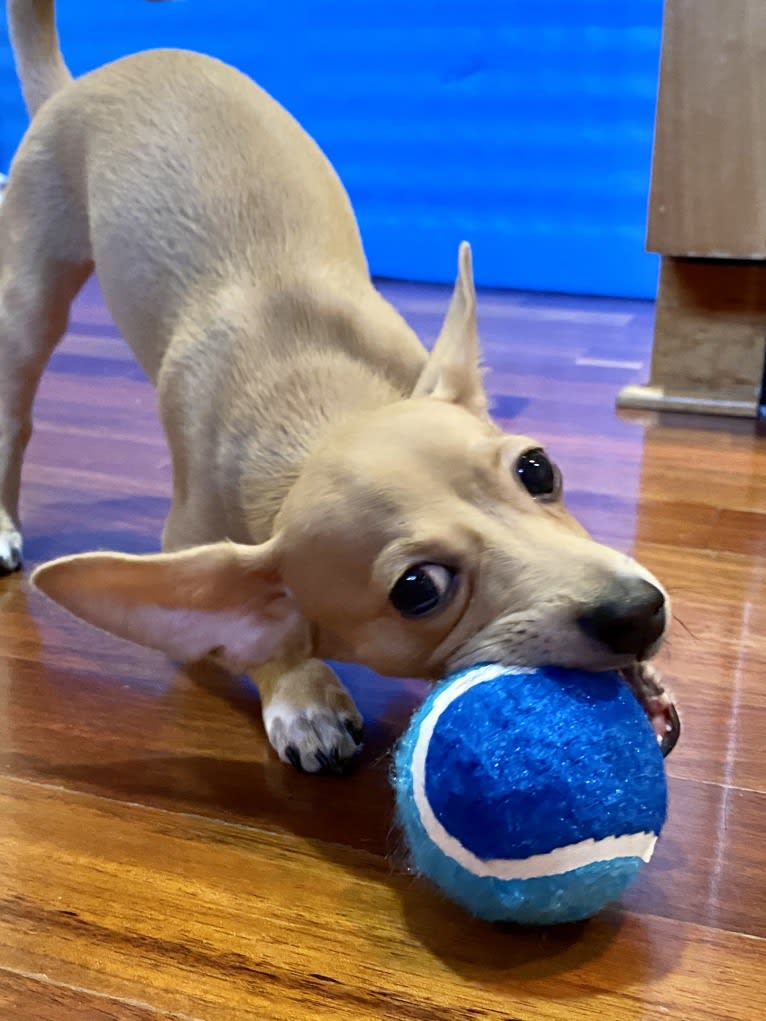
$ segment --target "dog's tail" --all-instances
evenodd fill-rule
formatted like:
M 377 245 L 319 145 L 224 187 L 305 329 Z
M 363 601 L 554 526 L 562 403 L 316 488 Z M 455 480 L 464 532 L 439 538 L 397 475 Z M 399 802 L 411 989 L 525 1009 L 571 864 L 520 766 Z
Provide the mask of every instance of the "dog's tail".
M 29 114 L 33 116 L 40 106 L 52 95 L 71 81 L 71 75 L 64 62 L 60 49 L 55 19 L 55 0 L 7 0 L 7 12 L 12 46 L 18 75 Z
M 70 82 L 72 78 L 61 53 L 55 15 L 55 0 L 7 0 L 7 17 L 17 71 L 28 112 L 32 117 L 47 99 Z

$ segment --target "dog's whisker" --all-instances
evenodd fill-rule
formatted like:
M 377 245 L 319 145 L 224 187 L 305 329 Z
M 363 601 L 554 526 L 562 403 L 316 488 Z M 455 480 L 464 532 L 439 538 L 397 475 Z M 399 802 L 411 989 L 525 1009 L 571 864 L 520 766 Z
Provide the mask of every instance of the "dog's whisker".
M 674 613 L 673 615 L 673 619 L 676 623 L 680 625 L 683 630 L 692 638 L 696 641 L 699 640 L 698 636 L 687 626 L 683 620 Z

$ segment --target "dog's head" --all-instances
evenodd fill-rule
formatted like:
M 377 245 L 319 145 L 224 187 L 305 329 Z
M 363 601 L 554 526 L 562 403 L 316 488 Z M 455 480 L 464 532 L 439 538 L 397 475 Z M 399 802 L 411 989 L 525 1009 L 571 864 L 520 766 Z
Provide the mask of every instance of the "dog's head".
M 438 677 L 450 669 L 483 661 L 605 669 L 625 666 L 653 655 L 664 637 L 668 613 L 667 596 L 655 578 L 631 558 L 594 542 L 563 507 L 561 474 L 538 443 L 524 436 L 503 434 L 490 420 L 479 365 L 475 299 L 468 246 L 461 246 L 458 278 L 445 325 L 411 398 L 341 421 L 321 438 L 277 516 L 273 538 L 259 547 L 222 543 L 173 554 L 139 557 L 97 553 L 58 560 L 35 571 L 36 585 L 75 614 L 102 628 L 187 661 L 211 654 L 237 670 L 278 657 L 314 656 L 358 662 L 386 674 Z

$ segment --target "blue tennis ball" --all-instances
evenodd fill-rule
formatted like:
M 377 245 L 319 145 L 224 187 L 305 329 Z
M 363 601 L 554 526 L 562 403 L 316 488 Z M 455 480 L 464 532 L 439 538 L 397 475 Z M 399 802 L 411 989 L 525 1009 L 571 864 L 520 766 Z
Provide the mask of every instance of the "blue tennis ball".
M 457 674 L 437 686 L 414 716 L 395 753 L 393 777 L 398 820 L 406 839 L 414 868 L 472 914 L 487 920 L 543 926 L 588 918 L 623 893 L 652 853 L 666 817 L 667 791 L 662 753 L 642 707 L 619 675 L 555 669 L 526 670 L 486 664 Z

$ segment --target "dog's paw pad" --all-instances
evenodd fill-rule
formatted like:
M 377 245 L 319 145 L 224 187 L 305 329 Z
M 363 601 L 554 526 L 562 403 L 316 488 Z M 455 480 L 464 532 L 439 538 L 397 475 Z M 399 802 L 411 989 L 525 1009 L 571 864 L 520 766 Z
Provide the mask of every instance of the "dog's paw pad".
M 18 570 L 21 566 L 22 562 L 22 549 L 23 547 L 22 538 L 18 531 L 12 530 L 0 532 L 0 574 L 8 574 Z
M 346 772 L 361 748 L 362 732 L 362 721 L 358 714 L 347 710 L 337 711 L 325 706 L 312 706 L 301 709 L 282 705 L 270 707 L 265 714 L 266 727 L 270 742 L 277 752 L 281 760 L 292 765 L 301 772 L 312 773 L 338 774 Z

